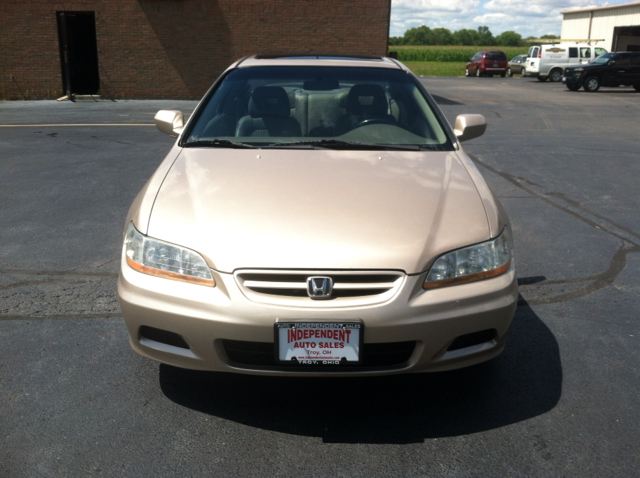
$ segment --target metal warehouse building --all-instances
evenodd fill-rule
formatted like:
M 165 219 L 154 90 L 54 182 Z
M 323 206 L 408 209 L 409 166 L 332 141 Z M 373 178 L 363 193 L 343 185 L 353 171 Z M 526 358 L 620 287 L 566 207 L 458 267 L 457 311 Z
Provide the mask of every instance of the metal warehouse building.
M 109 98 L 200 98 L 220 73 L 234 60 L 253 53 L 313 52 L 385 55 L 387 51 L 391 0 L 43 0 L 0 0 L 0 99 L 24 99 L 55 98 L 69 91 L 73 94 L 99 94 Z
M 574 39 L 604 39 L 604 42 L 597 44 L 610 51 L 640 51 L 640 1 L 626 4 L 561 11 L 563 18 L 561 38 Z

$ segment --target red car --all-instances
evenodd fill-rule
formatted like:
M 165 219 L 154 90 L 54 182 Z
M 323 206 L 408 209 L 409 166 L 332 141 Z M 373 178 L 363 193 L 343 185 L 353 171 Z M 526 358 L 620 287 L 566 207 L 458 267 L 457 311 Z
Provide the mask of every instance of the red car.
M 483 76 L 492 76 L 499 73 L 501 77 L 505 77 L 508 69 L 508 60 L 506 54 L 499 50 L 484 50 L 476 53 L 469 61 L 466 68 L 466 76 L 470 76 L 474 75 L 478 77 Z

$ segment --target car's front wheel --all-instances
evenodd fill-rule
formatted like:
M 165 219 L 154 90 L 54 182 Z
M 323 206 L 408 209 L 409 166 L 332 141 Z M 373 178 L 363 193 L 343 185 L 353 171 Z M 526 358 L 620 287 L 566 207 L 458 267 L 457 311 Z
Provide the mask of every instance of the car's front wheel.
M 476 70 L 476 77 L 480 77 L 481 75 L 480 69 L 478 67 Z
M 562 70 L 560 69 L 554 69 L 550 72 L 549 77 L 549 79 L 553 82 L 560 82 L 562 79 Z
M 510 77 L 514 76 L 513 75 L 513 73 L 510 67 L 509 69 L 508 67 L 507 74 Z
M 597 92 L 600 87 L 600 81 L 597 76 L 593 76 L 586 78 L 584 82 L 584 87 L 585 91 L 590 92 Z
M 469 70 L 467 67 L 465 70 L 465 76 L 468 77 L 470 76 Z

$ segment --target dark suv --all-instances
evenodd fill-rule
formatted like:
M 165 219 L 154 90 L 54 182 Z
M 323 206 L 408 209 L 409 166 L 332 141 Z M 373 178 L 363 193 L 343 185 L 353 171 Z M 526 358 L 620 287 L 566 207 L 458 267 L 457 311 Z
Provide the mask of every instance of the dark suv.
M 582 87 L 589 92 L 595 92 L 601 87 L 633 86 L 636 91 L 640 91 L 640 52 L 611 52 L 599 56 L 587 64 L 565 67 L 562 80 L 569 90 L 576 91 Z
M 504 52 L 497 50 L 478 51 L 469 61 L 466 68 L 466 76 L 474 75 L 478 77 L 483 76 L 492 76 L 499 73 L 501 77 L 505 77 L 508 67 L 508 60 Z

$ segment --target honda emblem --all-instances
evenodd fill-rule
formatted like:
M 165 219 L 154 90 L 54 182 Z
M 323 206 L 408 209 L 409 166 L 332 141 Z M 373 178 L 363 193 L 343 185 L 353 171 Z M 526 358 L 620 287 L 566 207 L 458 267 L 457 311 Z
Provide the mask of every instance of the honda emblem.
M 307 278 L 307 291 L 310 298 L 315 299 L 327 299 L 331 298 L 333 287 L 333 280 L 329 277 L 324 277 L 319 276 L 315 277 L 311 277 Z

